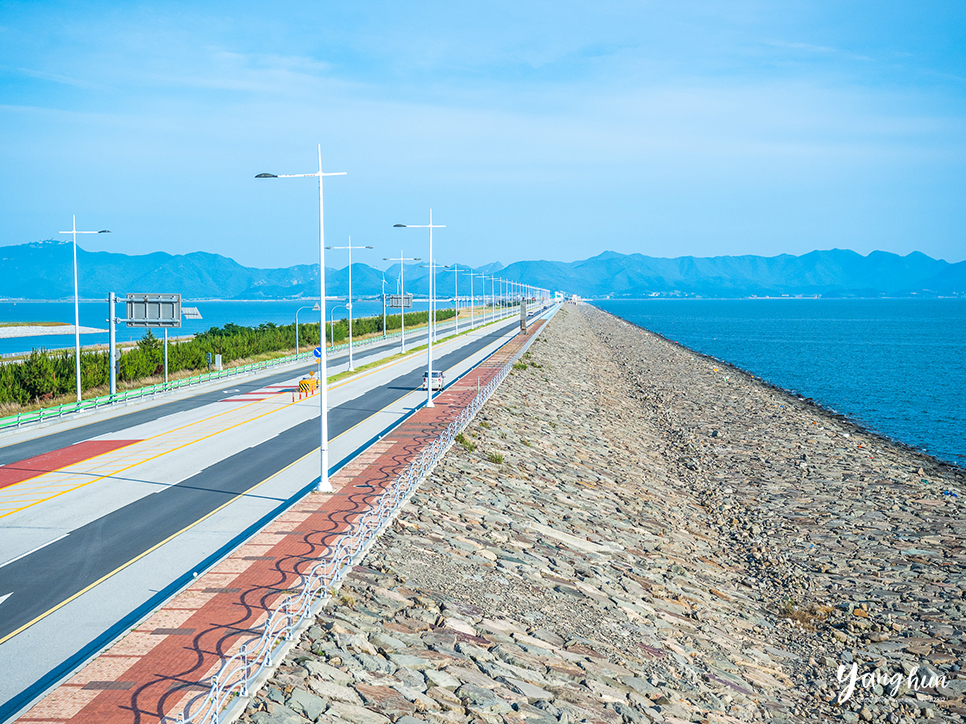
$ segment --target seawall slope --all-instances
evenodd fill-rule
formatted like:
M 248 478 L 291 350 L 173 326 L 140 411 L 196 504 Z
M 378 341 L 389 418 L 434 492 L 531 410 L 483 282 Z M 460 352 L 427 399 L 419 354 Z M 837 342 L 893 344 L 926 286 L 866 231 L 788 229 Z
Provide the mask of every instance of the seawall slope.
M 344 586 L 338 603 L 327 609 L 241 717 L 249 722 L 356 722 L 360 724 L 491 721 L 590 722 L 889 721 L 961 721 L 964 680 L 956 679 L 963 654 L 963 498 L 942 494 L 964 490 L 961 473 L 910 453 L 738 373 L 593 308 L 581 306 L 559 312 L 531 350 L 527 367 L 510 376 L 473 423 L 462 446 L 454 447 Z M 950 680 L 942 692 L 922 686 L 893 698 L 857 685 L 850 699 L 836 708 L 837 667 L 856 663 L 859 675 L 877 669 L 890 676 L 923 666 Z

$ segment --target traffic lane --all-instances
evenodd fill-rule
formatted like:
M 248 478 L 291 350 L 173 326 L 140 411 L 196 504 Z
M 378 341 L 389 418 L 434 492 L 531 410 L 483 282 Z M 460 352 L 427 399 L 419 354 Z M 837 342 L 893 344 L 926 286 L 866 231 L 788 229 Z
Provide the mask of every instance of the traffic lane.
M 331 408 L 329 412 L 330 430 L 335 429 L 333 425 L 334 415 L 338 415 L 341 424 L 350 419 L 355 419 L 354 424 L 368 416 L 377 413 L 414 390 L 422 386 L 424 370 L 421 368 L 399 376 L 385 384 L 375 388 L 336 408 Z M 486 334 L 446 354 L 434 359 L 434 368 L 445 370 L 453 367 L 462 361 L 483 349 L 505 334 L 514 324 L 509 324 L 499 328 L 488 330 Z M 337 436 L 330 432 L 331 437 Z M 349 429 L 343 426 L 342 430 Z
M 133 502 L 77 529 L 44 547 L 0 568 L 0 607 L 0 640 L 73 597 L 104 577 L 289 465 L 318 447 L 318 422 L 312 419 L 287 429 L 268 440 L 216 463 L 190 478 Z M 398 376 L 391 385 L 380 387 L 329 411 L 330 433 L 334 438 L 410 392 L 422 382 L 422 369 Z M 437 363 L 443 368 L 449 367 L 491 343 L 498 334 L 494 331 L 440 358 Z
M 207 391 L 150 408 L 137 410 L 121 416 L 95 421 L 83 426 L 65 430 L 0 448 L 0 466 L 24 459 L 41 455 L 90 439 L 120 432 L 139 425 L 154 421 L 158 418 L 192 410 L 245 392 L 252 392 L 268 385 L 281 383 L 292 379 L 294 375 L 300 374 L 299 370 L 315 367 L 314 363 L 265 378 L 235 383 L 231 389 Z
M 99 458 L 85 468 L 67 468 L 76 473 L 65 478 L 63 472 L 39 479 L 32 488 L 19 491 L 20 502 L 5 502 L 19 508 L 0 519 L 0 563 L 27 552 L 64 533 L 76 529 L 128 504 L 193 476 L 219 461 L 276 436 L 281 430 L 319 416 L 317 406 L 289 404 L 288 395 L 282 395 L 286 404 L 276 409 L 272 401 L 256 406 L 263 414 L 267 408 L 274 411 L 253 418 L 229 431 L 211 435 L 203 432 L 174 451 L 172 447 L 166 452 L 150 443 L 164 441 L 163 432 L 146 428 L 158 427 L 163 423 L 176 424 L 181 422 L 181 413 L 135 429 L 151 436 L 140 459 Z M 224 404 L 215 406 L 231 411 L 236 406 Z M 0 489 L 0 506 L 6 501 Z M 50 478 L 51 486 L 44 484 Z
M 190 477 L 217 461 L 275 436 L 281 430 L 317 416 L 317 403 L 306 401 L 297 405 L 288 405 L 288 395 L 275 393 L 265 398 L 271 404 L 277 401 L 286 409 L 250 421 L 229 436 L 206 436 L 178 450 L 176 454 L 159 454 L 125 467 L 123 472 L 112 473 L 106 468 L 98 468 L 89 474 L 91 485 L 83 485 L 58 496 L 59 505 L 27 506 L 5 520 L 5 526 L 0 529 L 0 551 L 6 551 L 0 562 L 27 552 L 69 530 L 80 527 L 137 499 Z M 220 413 L 231 416 L 234 406 L 210 405 L 176 413 L 123 431 L 124 436 L 153 440 L 177 428 L 200 422 L 217 422 Z M 401 361 L 408 377 L 397 376 L 389 386 L 390 394 L 372 398 L 367 409 L 387 410 L 395 397 L 391 391 L 403 392 L 421 387 L 421 356 Z M 370 390 L 356 378 L 336 386 L 329 398 L 335 406 L 369 392 L 392 372 L 392 367 L 382 368 L 375 378 L 368 374 Z M 437 364 L 444 367 L 455 359 L 472 357 L 488 337 L 496 337 L 490 329 L 490 335 L 460 338 L 457 343 L 465 350 L 451 357 L 437 354 Z M 238 394 L 233 394 L 232 400 L 240 399 Z M 59 452 L 79 447 L 75 445 Z
M 290 381 L 296 375 L 303 374 L 317 366 L 316 362 L 308 361 L 285 371 L 266 377 L 233 381 L 229 384 L 230 390 L 221 389 L 200 391 L 196 394 L 147 408 L 138 409 L 126 414 L 101 420 L 94 420 L 87 424 L 66 430 L 55 431 L 43 436 L 13 444 L 0 448 L 0 465 L 4 465 L 55 451 L 89 439 L 119 432 L 135 426 L 154 421 L 161 417 L 191 410 L 233 396 L 258 390 L 269 385 Z M 382 355 L 397 344 L 397 340 L 387 340 L 387 342 L 363 346 L 353 353 L 354 360 L 363 364 L 372 358 Z M 327 364 L 334 366 L 348 362 L 348 352 L 341 353 L 337 356 L 327 358 Z M 406 338 L 408 342 L 417 343 L 425 342 L 427 335 L 423 329 Z
M 0 639 L 64 602 L 119 568 L 279 471 L 318 446 L 318 423 L 310 420 L 258 445 L 218 462 L 184 481 L 142 498 L 79 528 L 39 550 L 0 568 L 0 597 L 11 594 L 0 606 Z

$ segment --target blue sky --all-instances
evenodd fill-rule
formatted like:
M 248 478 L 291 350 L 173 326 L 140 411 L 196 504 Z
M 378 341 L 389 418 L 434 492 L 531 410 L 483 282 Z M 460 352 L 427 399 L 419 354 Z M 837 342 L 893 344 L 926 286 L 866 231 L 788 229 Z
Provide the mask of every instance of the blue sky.
M 833 247 L 906 253 L 916 250 L 951 261 L 966 260 L 966 2 L 688 0 L 576 3 L 523 0 L 482 3 L 187 2 L 3 2 L 0 8 L 0 159 L 3 169 L 0 244 L 18 244 L 56 236 L 76 212 L 81 229 L 111 228 L 113 234 L 83 238 L 84 248 L 132 253 L 205 251 L 224 254 L 250 266 L 275 267 L 317 261 L 317 192 L 314 179 L 255 181 L 256 172 L 314 172 L 316 144 L 322 144 L 324 170 L 350 174 L 326 181 L 326 241 L 331 245 L 368 244 L 377 248 L 353 257 L 376 266 L 383 256 L 427 256 L 425 231 L 392 229 L 392 223 L 426 223 L 433 207 L 437 259 L 477 265 L 526 259 L 576 260 L 608 250 L 659 256 L 803 253 Z M 344 267 L 344 260 L 332 255 L 326 265 Z

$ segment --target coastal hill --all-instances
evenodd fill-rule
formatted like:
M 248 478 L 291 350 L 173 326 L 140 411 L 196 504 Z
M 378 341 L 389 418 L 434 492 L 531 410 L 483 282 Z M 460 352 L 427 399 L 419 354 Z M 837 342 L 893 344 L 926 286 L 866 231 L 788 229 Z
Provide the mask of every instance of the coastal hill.
M 796 295 L 849 296 L 966 295 L 966 261 L 954 264 L 916 252 L 903 256 L 876 250 L 865 257 L 853 251 L 835 249 L 811 252 L 803 255 L 691 257 L 664 258 L 608 251 L 588 259 L 568 263 L 544 260 L 515 262 L 505 267 L 495 262 L 475 270 L 507 279 L 590 298 L 606 297 L 681 296 L 735 297 Z M 296 299 L 317 296 L 318 265 L 304 265 L 275 269 L 249 268 L 221 255 L 200 252 L 177 256 L 160 252 L 142 255 L 86 251 L 78 247 L 79 288 L 82 298 L 103 298 L 110 292 L 178 292 L 190 299 Z M 73 296 L 71 242 L 52 240 L 0 247 L 0 299 L 65 299 Z M 381 294 L 383 272 L 360 262 L 353 264 L 353 292 L 358 297 Z M 428 290 L 428 271 L 416 264 L 405 269 L 406 291 L 425 296 Z M 348 292 L 348 269 L 326 269 L 327 294 L 341 296 Z M 451 295 L 454 275 L 444 271 L 437 277 L 440 294 Z M 395 291 L 398 266 L 385 271 L 386 292 Z M 468 279 L 460 276 L 460 294 L 468 292 Z M 481 293 L 478 278 L 474 293 Z
M 590 259 L 570 263 L 548 262 L 520 262 L 509 266 L 501 273 L 523 277 L 540 286 L 555 284 L 586 297 L 636 297 L 658 294 L 737 297 L 794 295 L 859 296 L 930 294 L 966 294 L 966 263 L 951 264 L 916 252 L 904 256 L 878 251 L 863 256 L 853 251 L 834 249 L 797 256 L 785 254 L 773 257 L 741 256 L 656 258 L 639 254 L 625 255 L 607 251 Z

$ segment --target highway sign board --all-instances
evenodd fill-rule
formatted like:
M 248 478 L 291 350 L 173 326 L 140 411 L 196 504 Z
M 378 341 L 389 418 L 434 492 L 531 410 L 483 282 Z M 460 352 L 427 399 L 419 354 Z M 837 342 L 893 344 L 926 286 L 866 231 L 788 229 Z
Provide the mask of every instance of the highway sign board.
M 394 294 L 389 294 L 389 307 L 397 309 L 402 308 L 408 309 L 412 307 L 413 294 L 402 295 Z
M 126 295 L 126 322 L 128 327 L 157 327 L 180 328 L 182 320 L 181 303 L 181 294 L 148 294 L 139 293 Z

